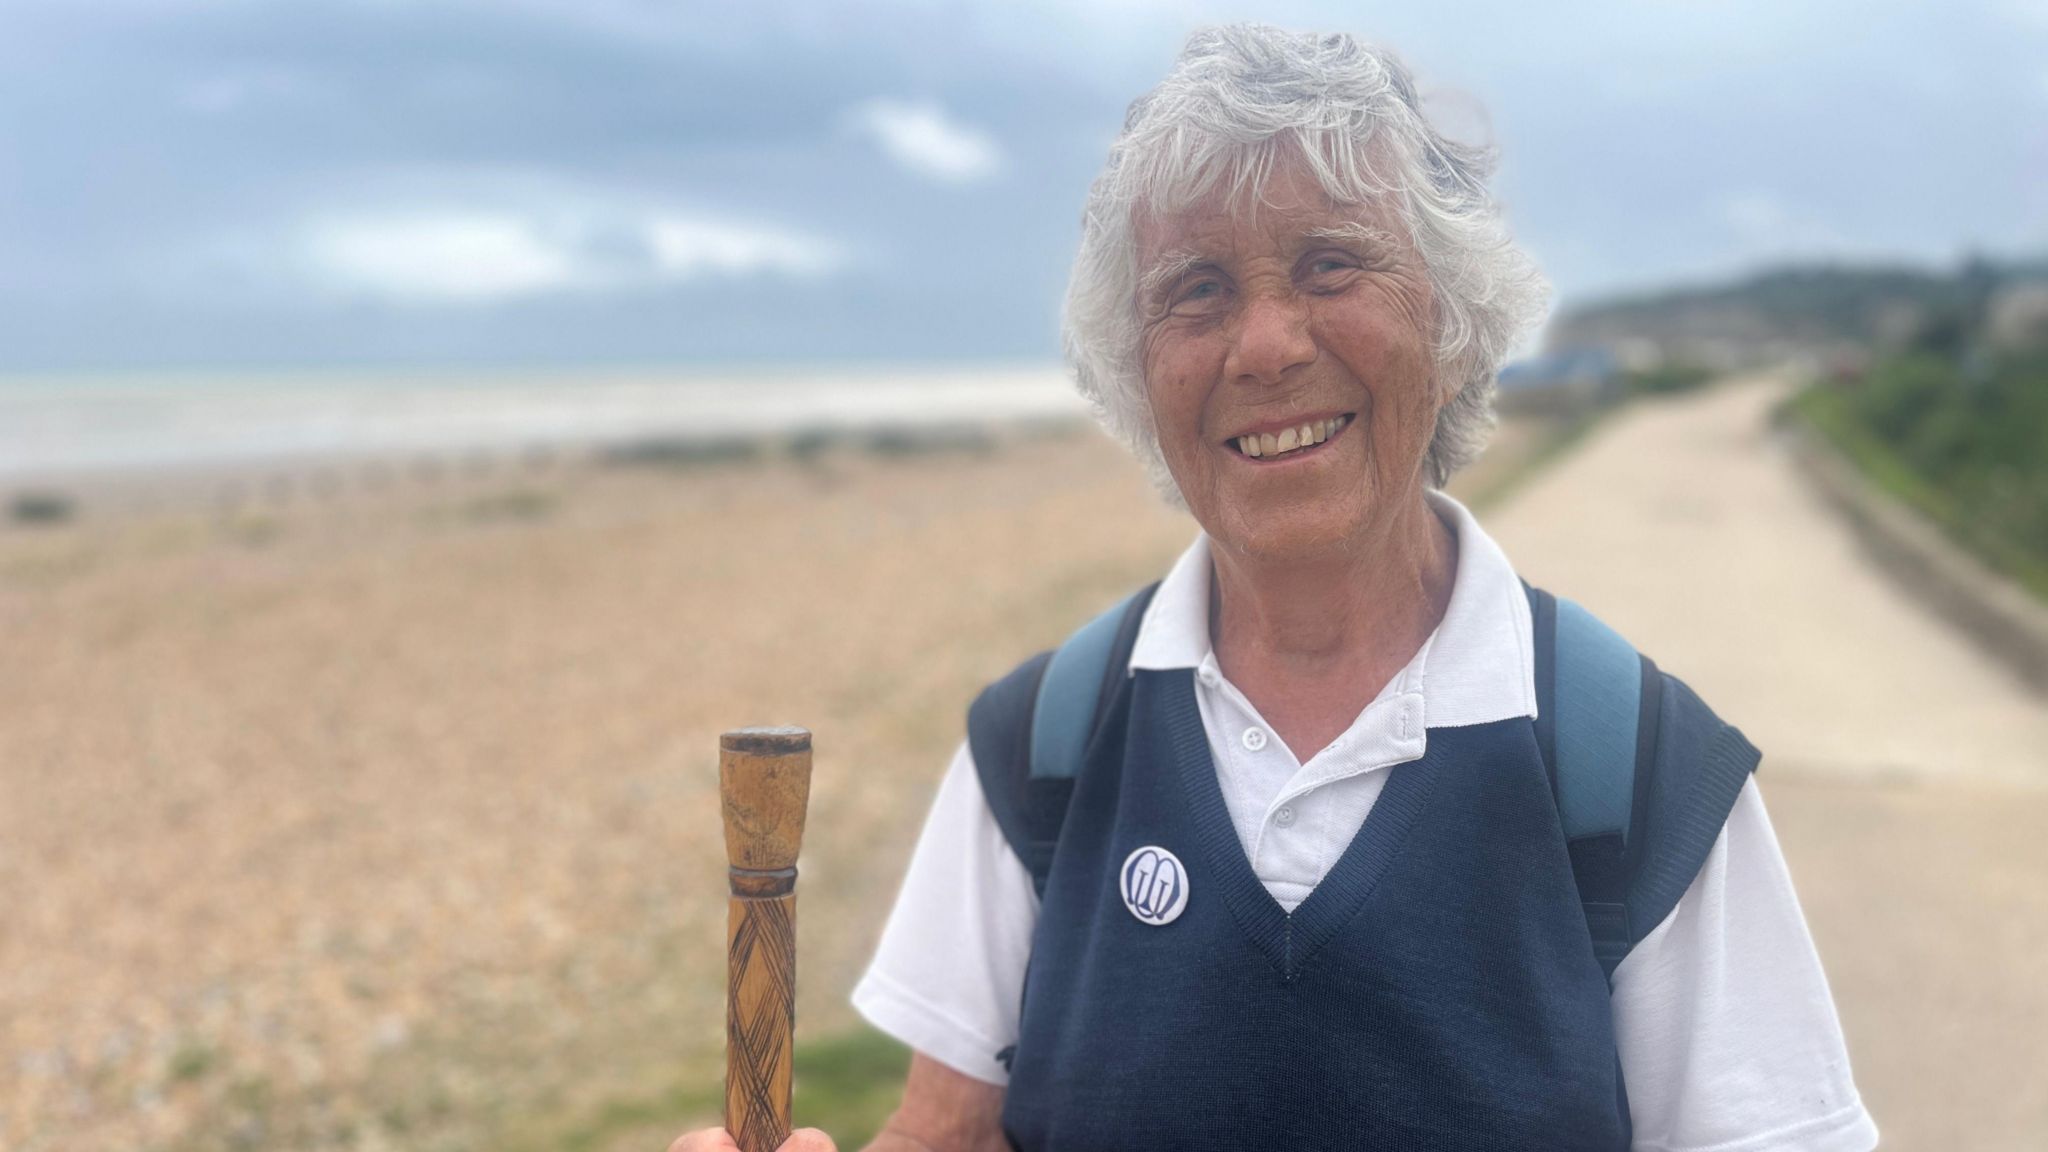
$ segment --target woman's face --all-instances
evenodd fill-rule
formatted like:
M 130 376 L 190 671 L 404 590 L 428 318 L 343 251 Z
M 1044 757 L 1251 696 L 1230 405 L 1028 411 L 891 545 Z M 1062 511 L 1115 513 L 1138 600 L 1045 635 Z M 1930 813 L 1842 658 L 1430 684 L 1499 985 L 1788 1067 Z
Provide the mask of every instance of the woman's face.
M 1230 203 L 1220 191 L 1180 214 L 1141 219 L 1138 227 L 1142 369 L 1164 460 L 1197 521 L 1224 548 L 1275 558 L 1307 558 L 1364 538 L 1366 529 L 1421 493 L 1423 460 L 1443 402 L 1433 358 L 1434 302 L 1422 262 L 1392 211 L 1333 202 L 1297 158 L 1278 162 L 1256 206 Z M 1302 425 L 1309 427 L 1310 447 L 1300 447 Z

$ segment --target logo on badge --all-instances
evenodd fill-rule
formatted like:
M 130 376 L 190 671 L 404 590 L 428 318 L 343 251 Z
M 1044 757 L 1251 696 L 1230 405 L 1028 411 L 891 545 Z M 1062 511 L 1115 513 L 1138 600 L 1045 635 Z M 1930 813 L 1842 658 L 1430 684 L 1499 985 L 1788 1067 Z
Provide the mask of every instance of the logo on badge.
M 1181 915 L 1188 898 L 1187 876 L 1181 861 L 1171 852 L 1158 846 L 1146 846 L 1136 850 L 1128 856 L 1121 869 L 1121 890 L 1124 901 L 1131 914 L 1144 923 L 1157 926 L 1170 923 Z

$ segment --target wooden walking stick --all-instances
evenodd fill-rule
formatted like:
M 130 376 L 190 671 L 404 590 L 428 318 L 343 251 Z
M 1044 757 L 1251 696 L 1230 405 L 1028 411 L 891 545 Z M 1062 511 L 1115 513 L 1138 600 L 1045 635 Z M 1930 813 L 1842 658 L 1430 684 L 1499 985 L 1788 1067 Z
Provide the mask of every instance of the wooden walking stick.
M 743 728 L 723 733 L 720 744 L 720 786 L 730 882 L 725 1107 L 725 1128 L 743 1152 L 773 1152 L 790 1134 L 795 974 L 795 867 L 804 826 L 811 772 L 811 735 L 805 728 Z

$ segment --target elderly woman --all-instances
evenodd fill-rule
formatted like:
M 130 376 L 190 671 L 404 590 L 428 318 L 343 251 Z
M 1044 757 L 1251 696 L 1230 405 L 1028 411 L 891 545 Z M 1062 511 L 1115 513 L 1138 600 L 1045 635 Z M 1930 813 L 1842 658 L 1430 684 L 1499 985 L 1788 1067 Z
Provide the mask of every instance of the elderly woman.
M 1241 26 L 1196 34 L 1165 81 L 1134 105 L 1090 198 L 1067 307 L 1067 347 L 1083 390 L 1202 529 L 1162 582 L 983 693 L 936 802 L 856 1007 L 916 1051 L 903 1102 L 873 1150 L 1230 1148 L 1864 1150 L 1877 1138 L 1854 1086 L 1825 981 L 1750 773 L 1758 754 L 1693 695 L 1574 605 L 1528 588 L 1470 513 L 1438 488 L 1484 445 L 1497 366 L 1542 311 L 1546 287 L 1501 223 L 1482 155 L 1432 129 L 1398 60 L 1352 39 Z M 677 1151 L 731 1147 L 715 1131 L 684 1136 Z M 822 1133 L 802 1132 L 786 1148 L 830 1148 Z

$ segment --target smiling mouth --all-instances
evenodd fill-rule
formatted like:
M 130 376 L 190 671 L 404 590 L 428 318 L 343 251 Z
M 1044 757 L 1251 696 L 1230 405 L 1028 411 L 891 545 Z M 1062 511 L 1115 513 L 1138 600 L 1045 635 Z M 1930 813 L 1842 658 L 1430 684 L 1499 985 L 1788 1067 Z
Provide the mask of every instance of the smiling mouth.
M 1309 452 L 1338 434 L 1353 421 L 1355 414 L 1346 413 L 1330 418 L 1304 422 L 1298 426 L 1284 429 L 1277 433 L 1267 432 L 1236 437 L 1226 442 L 1239 454 L 1249 458 L 1266 460 L 1289 457 Z

